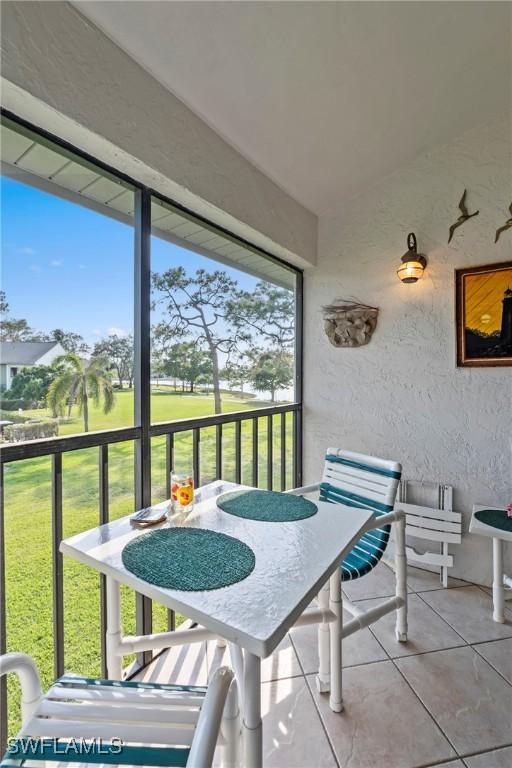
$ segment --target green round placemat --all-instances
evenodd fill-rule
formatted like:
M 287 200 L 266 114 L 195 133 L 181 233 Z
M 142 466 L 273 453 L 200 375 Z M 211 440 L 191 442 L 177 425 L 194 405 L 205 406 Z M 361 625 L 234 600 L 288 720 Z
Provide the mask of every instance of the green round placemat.
M 512 517 L 508 517 L 506 510 L 495 510 L 487 509 L 475 512 L 475 518 L 481 522 L 490 526 L 510 532 L 512 532 Z
M 317 513 L 317 506 L 311 501 L 299 496 L 264 490 L 241 490 L 227 493 L 220 496 L 217 502 L 218 507 L 229 514 L 248 519 L 269 522 L 293 522 L 313 516 Z
M 164 528 L 156 531 L 149 532 L 130 541 L 122 550 L 122 560 L 125 567 L 136 576 L 154 585 L 175 590 L 194 591 L 213 590 L 228 586 L 245 579 L 255 567 L 255 556 L 251 548 L 241 541 L 233 537 L 207 529 L 189 528 Z

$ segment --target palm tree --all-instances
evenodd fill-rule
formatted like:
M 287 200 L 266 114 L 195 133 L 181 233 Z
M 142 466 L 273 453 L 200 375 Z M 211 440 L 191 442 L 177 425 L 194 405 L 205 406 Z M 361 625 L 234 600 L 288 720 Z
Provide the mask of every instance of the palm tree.
M 108 361 L 101 357 L 94 357 L 87 361 L 83 360 L 75 353 L 70 352 L 58 357 L 54 362 L 58 366 L 62 366 L 61 371 L 49 386 L 47 397 L 47 402 L 54 416 L 63 414 L 67 402 L 69 413 L 74 402 L 78 405 L 78 413 L 83 416 L 85 433 L 89 431 L 89 399 L 97 406 L 103 400 L 103 410 L 106 415 L 112 410 L 114 403 L 114 391 L 108 370 Z

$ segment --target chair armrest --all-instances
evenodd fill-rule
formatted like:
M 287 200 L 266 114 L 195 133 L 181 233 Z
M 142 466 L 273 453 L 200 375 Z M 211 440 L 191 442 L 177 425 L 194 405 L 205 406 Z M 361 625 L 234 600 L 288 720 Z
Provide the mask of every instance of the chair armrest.
M 18 675 L 21 686 L 22 699 L 21 703 L 22 709 L 22 717 L 24 723 L 31 716 L 42 697 L 42 692 L 39 673 L 34 661 L 31 657 L 23 653 L 11 652 L 0 656 L 0 677 L 14 672 Z
M 376 517 L 371 518 L 369 522 L 365 526 L 364 530 L 366 531 L 370 530 L 401 521 L 405 521 L 405 512 L 399 509 Z
M 320 483 L 316 483 L 309 485 L 300 487 L 286 491 L 283 493 L 294 495 L 302 495 L 313 492 L 319 490 Z
M 228 695 L 234 698 L 237 707 L 237 695 L 236 682 L 233 671 L 226 667 L 221 667 L 216 671 L 208 685 L 207 691 L 198 720 L 187 763 L 190 768 L 207 768 L 212 765 L 214 754 L 218 739 L 224 709 Z

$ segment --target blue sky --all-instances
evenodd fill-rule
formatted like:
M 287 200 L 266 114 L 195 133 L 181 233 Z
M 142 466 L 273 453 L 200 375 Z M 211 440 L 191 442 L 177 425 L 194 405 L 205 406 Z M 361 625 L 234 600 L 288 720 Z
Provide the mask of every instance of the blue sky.
M 111 332 L 128 333 L 133 329 L 133 229 L 106 216 L 5 177 L 1 177 L 1 211 L 2 215 L 1 238 L 1 286 L 6 292 L 12 317 L 26 319 L 31 327 L 44 332 L 59 328 L 80 333 L 90 345 Z M 152 238 L 152 269 L 157 272 L 182 263 L 191 272 L 201 267 L 211 270 L 217 268 L 225 269 L 244 288 L 249 290 L 257 283 L 254 278 L 169 243 Z

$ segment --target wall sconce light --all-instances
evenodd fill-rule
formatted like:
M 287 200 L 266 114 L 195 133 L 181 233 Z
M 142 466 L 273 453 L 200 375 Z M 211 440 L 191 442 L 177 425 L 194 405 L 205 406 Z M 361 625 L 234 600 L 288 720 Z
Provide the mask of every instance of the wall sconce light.
M 402 263 L 397 271 L 397 274 L 400 280 L 405 283 L 414 283 L 422 277 L 427 262 L 425 256 L 417 253 L 417 243 L 415 233 L 409 233 L 407 239 L 408 250 L 401 258 Z

